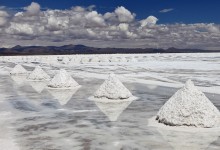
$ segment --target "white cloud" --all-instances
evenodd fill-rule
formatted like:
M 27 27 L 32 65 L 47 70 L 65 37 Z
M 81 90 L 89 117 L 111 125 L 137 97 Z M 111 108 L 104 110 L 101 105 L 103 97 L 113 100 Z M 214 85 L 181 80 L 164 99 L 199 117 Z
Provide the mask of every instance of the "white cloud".
M 122 6 L 117 8 L 116 7 L 115 13 L 118 18 L 120 22 L 126 23 L 131 22 L 134 20 L 135 15 L 133 14 L 128 10 Z
M 26 10 L 10 15 L 6 11 L 0 10 L 0 41 L 5 42 L 1 45 L 54 45 L 77 44 L 86 44 L 91 46 L 104 47 L 142 47 L 140 48 L 149 47 L 159 47 L 166 48 L 170 47 L 185 48 L 210 48 L 210 44 L 214 48 L 220 48 L 220 24 L 208 24 L 204 23 L 196 24 L 157 24 L 158 20 L 156 17 L 152 16 L 147 17 L 146 19 L 140 20 L 135 19 L 135 14 L 131 12 L 122 6 L 117 8 L 112 12 L 108 12 L 104 14 L 100 14 L 91 7 L 87 7 L 75 6 L 68 10 L 40 10 L 40 5 L 36 3 L 32 3 L 30 6 L 26 7 Z
M 26 10 L 28 14 L 33 15 L 37 15 L 40 11 L 40 5 L 38 3 L 32 2 L 29 6 L 24 9 Z
M 0 10 L 0 26 L 2 26 L 6 24 L 8 20 L 9 15 L 6 11 Z
M 168 8 L 170 9 L 165 9 L 158 11 L 161 13 L 165 13 L 170 12 L 174 10 L 173 8 Z
M 141 27 L 150 26 L 152 26 L 156 24 L 158 20 L 157 18 L 153 16 L 149 16 L 149 17 L 145 19 L 140 21 Z

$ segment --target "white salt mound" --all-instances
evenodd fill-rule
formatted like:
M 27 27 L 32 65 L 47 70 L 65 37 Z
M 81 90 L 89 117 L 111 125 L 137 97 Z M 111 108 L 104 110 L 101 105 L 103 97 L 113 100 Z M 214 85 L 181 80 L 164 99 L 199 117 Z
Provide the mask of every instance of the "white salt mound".
M 67 70 L 61 69 L 58 74 L 54 76 L 54 77 L 50 82 L 48 85 L 48 87 L 53 88 L 75 88 L 79 86 L 79 84 L 65 71 Z
M 70 61 L 68 57 L 64 57 L 62 61 L 63 64 L 68 64 Z
M 220 113 L 219 111 L 207 97 L 200 91 L 196 88 L 191 80 L 188 80 L 183 88 L 182 88 L 175 93 L 162 107 L 159 111 L 156 118 L 159 122 L 160 123 L 162 123 L 166 125 L 175 126 L 190 126 L 206 128 L 218 127 L 219 125 Z
M 26 69 L 21 66 L 22 65 L 17 64 L 12 70 L 10 73 L 12 75 L 26 74 L 27 74 L 27 73 Z
M 50 78 L 50 76 L 39 66 L 37 66 L 31 73 L 27 78 L 30 80 L 49 80 Z
M 127 99 L 133 96 L 130 91 L 126 88 L 114 74 L 110 74 L 108 78 L 100 87 L 95 93 L 94 96 L 96 98 L 101 98 L 114 99 L 112 100 L 117 99 Z

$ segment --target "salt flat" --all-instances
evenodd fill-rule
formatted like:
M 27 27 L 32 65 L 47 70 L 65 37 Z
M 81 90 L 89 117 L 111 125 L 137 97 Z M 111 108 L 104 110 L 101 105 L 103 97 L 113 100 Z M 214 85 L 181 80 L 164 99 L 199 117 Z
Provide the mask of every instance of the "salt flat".
M 123 149 L 136 149 L 171 150 L 205 149 L 216 150 L 220 149 L 219 133 L 208 133 L 172 132 L 148 126 L 148 119 L 156 115 L 161 106 L 182 86 L 186 80 L 191 79 L 206 95 L 214 104 L 220 110 L 220 53 L 201 54 L 160 54 L 92 55 L 60 56 L 30 56 L 0 57 L 0 89 L 1 93 L 0 108 L 0 123 L 3 127 L 0 132 L 4 134 L 0 137 L 0 141 L 6 141 L 2 150 L 8 150 L 7 146 L 11 145 L 10 150 L 18 149 L 22 150 L 39 149 L 49 150 L 54 149 L 58 150 L 81 149 L 114 149 L 118 150 Z M 8 74 L 16 63 L 22 64 L 24 68 L 30 72 L 39 64 L 51 78 L 62 68 L 69 72 L 72 76 L 82 87 L 76 91 L 62 91 L 51 93 L 46 89 L 44 84 L 37 84 L 31 83 L 22 77 L 11 77 Z M 114 105 L 122 107 L 116 109 L 112 109 L 102 104 L 92 101 L 88 99 L 99 87 L 108 76 L 109 73 L 115 73 L 123 83 L 131 92 L 135 96 L 139 97 L 139 99 L 128 104 Z M 95 57 L 99 62 L 93 61 Z M 134 57 L 136 61 L 131 61 Z

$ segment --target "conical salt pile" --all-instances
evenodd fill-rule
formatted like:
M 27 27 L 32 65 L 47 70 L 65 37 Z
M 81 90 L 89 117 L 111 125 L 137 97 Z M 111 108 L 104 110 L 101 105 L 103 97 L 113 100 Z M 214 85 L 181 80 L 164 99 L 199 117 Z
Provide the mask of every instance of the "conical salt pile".
M 157 120 L 161 123 L 172 126 L 192 126 L 206 128 L 216 127 L 220 124 L 219 123 L 220 112 L 204 94 L 196 88 L 191 80 L 188 80 L 183 88 L 182 88 L 175 93 L 162 107 L 158 113 L 156 119 Z
M 108 78 L 100 87 L 95 93 L 94 96 L 94 98 L 105 98 L 114 100 L 127 99 L 131 97 L 133 97 L 133 96 L 130 91 L 126 88 L 114 74 L 110 74 Z
M 50 78 L 50 76 L 39 66 L 37 66 L 31 73 L 27 78 L 29 80 L 49 80 Z
M 12 70 L 10 73 L 12 75 L 16 75 L 27 74 L 27 73 L 26 69 L 21 66 L 22 65 L 17 64 Z
M 58 74 L 54 76 L 54 77 L 50 82 L 48 85 L 48 87 L 53 88 L 60 88 L 69 89 L 79 87 L 79 84 L 65 71 L 67 70 L 61 69 Z

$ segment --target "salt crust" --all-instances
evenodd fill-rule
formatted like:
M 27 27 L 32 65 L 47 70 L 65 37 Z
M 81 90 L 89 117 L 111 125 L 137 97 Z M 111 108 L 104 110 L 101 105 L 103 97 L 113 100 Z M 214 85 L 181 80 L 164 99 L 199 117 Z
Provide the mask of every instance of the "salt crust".
M 27 74 L 27 70 L 24 68 L 22 68 L 24 67 L 19 64 L 17 64 L 12 70 L 10 73 L 12 75 L 16 75 Z
M 212 128 L 219 127 L 220 114 L 219 111 L 213 104 L 205 95 L 205 94 L 200 91 L 196 88 L 191 80 L 188 80 L 183 88 L 182 88 L 175 93 L 161 108 L 158 113 L 156 117 L 157 122 L 167 125 L 172 126 L 184 126 L 188 127 L 207 128 Z
M 35 80 L 36 82 L 36 80 L 40 81 L 45 80 L 50 80 L 50 76 L 39 66 L 37 66 L 30 74 L 27 78 L 29 80 Z
M 53 79 L 52 79 L 48 85 L 48 88 L 54 88 L 67 89 L 71 89 L 80 87 L 80 85 L 65 71 L 67 70 L 61 69 L 58 74 L 55 75 Z
M 110 74 L 107 80 L 105 81 L 104 82 L 100 87 L 94 94 L 94 98 L 102 98 L 100 99 L 106 98 L 112 100 L 122 100 L 127 99 L 133 97 L 133 96 L 130 91 L 126 88 L 114 74 Z

